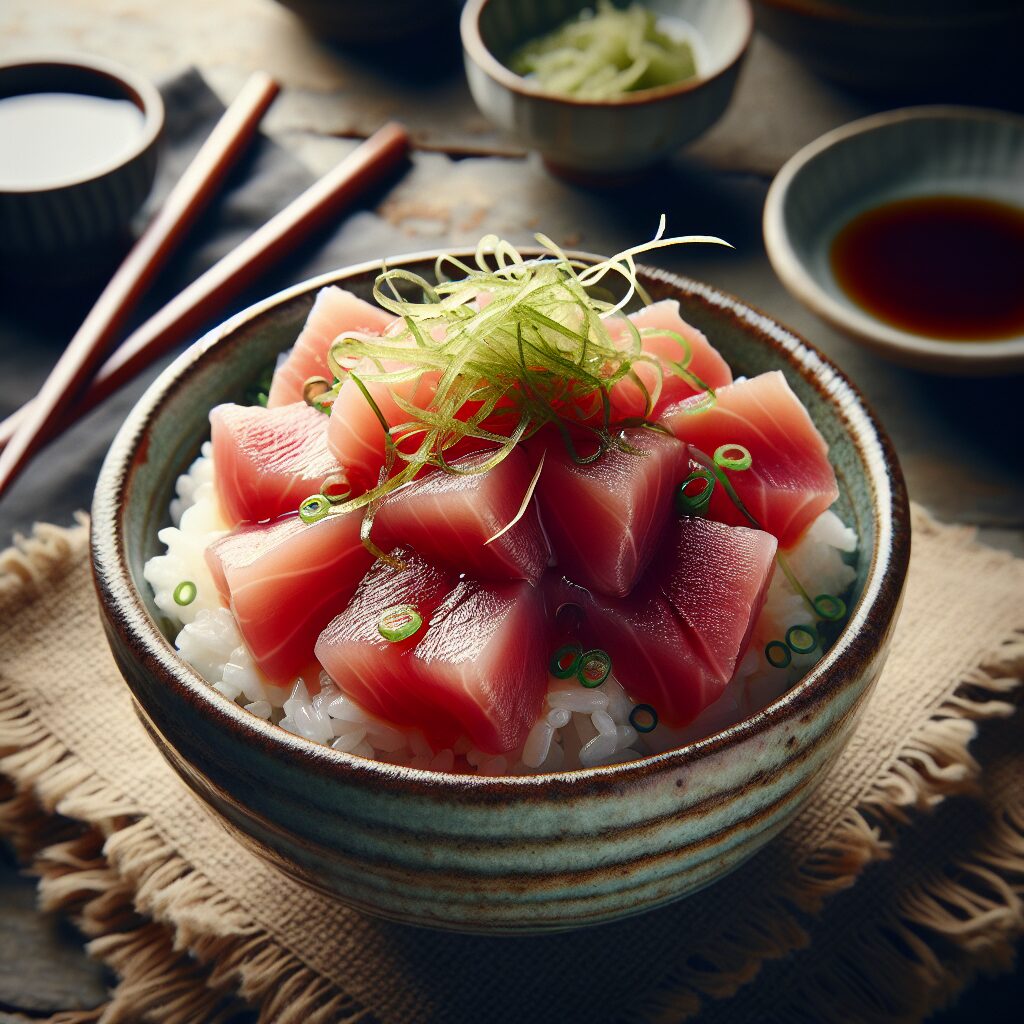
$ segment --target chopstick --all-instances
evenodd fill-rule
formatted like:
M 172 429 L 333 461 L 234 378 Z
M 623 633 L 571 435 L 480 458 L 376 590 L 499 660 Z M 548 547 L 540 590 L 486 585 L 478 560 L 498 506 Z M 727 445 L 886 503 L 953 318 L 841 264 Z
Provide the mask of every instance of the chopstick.
M 315 230 L 326 223 L 371 186 L 386 177 L 404 158 L 410 142 L 405 128 L 397 123 L 388 123 L 371 136 L 317 182 L 193 282 L 174 299 L 132 333 L 102 365 L 87 390 L 68 416 L 51 418 L 52 437 L 78 419 L 207 322 L 223 305 Z M 17 430 L 17 423 L 30 407 L 24 407 L 0 424 L 0 445 Z
M 65 407 L 81 395 L 100 363 L 109 352 L 124 322 L 223 182 L 227 174 L 254 135 L 262 117 L 279 90 L 278 84 L 264 72 L 255 72 L 246 81 L 163 204 L 107 284 L 28 408 L 18 417 L 17 426 L 0 456 L 0 491 L 1 495 L 65 418 Z

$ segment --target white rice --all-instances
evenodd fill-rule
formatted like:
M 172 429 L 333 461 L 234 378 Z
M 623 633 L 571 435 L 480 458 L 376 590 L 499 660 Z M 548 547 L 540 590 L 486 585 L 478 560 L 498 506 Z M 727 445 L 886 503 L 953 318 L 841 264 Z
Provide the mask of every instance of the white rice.
M 219 692 L 258 717 L 311 740 L 354 755 L 423 769 L 450 770 L 461 755 L 479 775 L 527 774 L 618 763 L 669 749 L 718 731 L 760 710 L 787 690 L 820 656 L 820 650 L 794 655 L 785 670 L 770 666 L 763 651 L 769 641 L 783 639 L 789 626 L 811 622 L 804 601 L 780 570 L 775 573 L 746 656 L 722 696 L 684 729 L 673 730 L 662 724 L 642 736 L 629 722 L 634 703 L 613 676 L 597 689 L 586 689 L 571 681 L 551 678 L 545 703 L 521 750 L 497 756 L 474 749 L 465 738 L 449 749 L 433 750 L 420 730 L 396 727 L 373 716 L 340 692 L 324 671 L 319 675 L 319 692 L 310 696 L 309 680 L 297 679 L 290 688 L 273 685 L 253 662 L 230 611 L 222 606 L 204 557 L 205 547 L 228 531 L 216 500 L 211 445 L 207 443 L 187 473 L 179 477 L 170 510 L 173 524 L 158 534 L 167 551 L 147 561 L 143 574 L 153 588 L 157 607 L 179 628 L 175 643 L 180 654 Z M 830 510 L 817 519 L 800 543 L 785 553 L 790 567 L 813 593 L 845 594 L 856 574 L 844 557 L 856 551 L 856 535 Z M 185 579 L 196 584 L 196 598 L 185 607 L 174 602 L 174 590 Z

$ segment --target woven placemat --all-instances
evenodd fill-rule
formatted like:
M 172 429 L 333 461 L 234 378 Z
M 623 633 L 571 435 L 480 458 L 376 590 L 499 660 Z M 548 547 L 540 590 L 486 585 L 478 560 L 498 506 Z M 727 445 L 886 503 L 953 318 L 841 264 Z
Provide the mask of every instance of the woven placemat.
M 43 526 L 0 556 L 0 773 L 6 780 L 0 825 L 38 871 L 43 905 L 69 912 L 90 939 L 89 951 L 111 965 L 120 979 L 107 1004 L 86 1019 L 105 1021 L 147 1019 L 173 1024 L 226 1021 L 248 1004 L 266 1022 L 380 1021 L 677 1021 L 700 1012 L 701 1021 L 915 1021 L 959 991 L 976 970 L 1003 966 L 1024 926 L 1024 727 L 1014 706 L 1024 670 L 1024 561 L 977 545 L 967 528 L 941 526 L 917 508 L 908 592 L 889 662 L 850 744 L 805 809 L 783 835 L 726 880 L 678 904 L 622 923 L 544 938 L 487 939 L 434 933 L 362 917 L 283 877 L 245 851 L 217 825 L 162 760 L 141 728 L 105 645 L 89 573 L 86 529 Z

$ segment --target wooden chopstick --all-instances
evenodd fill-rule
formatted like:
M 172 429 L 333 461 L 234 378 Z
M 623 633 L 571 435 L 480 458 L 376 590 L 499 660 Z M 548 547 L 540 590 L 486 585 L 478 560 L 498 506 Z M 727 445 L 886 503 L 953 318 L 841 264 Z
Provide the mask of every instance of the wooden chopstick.
M 404 158 L 410 143 L 405 128 L 389 122 L 229 254 L 215 264 L 127 338 L 103 364 L 79 402 L 63 417 L 52 417 L 53 436 L 82 417 L 162 355 L 208 322 L 230 299 L 315 230 L 325 224 L 372 185 L 385 178 Z M 0 424 L 0 445 L 16 428 L 11 422 L 27 412 L 25 406 Z
M 214 195 L 254 135 L 262 117 L 280 87 L 266 72 L 256 72 L 249 77 L 235 99 L 228 107 L 170 194 L 104 289 L 40 389 L 35 400 L 18 415 L 16 425 L 0 457 L 0 495 L 65 419 L 67 406 L 81 396 L 100 363 L 107 356 L 128 316 Z

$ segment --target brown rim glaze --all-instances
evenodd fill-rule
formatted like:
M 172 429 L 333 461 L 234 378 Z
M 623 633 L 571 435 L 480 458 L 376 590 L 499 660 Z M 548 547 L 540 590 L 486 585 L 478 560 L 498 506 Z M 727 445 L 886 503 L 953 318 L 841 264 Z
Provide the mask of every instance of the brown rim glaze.
M 101 95 L 87 91 L 89 86 L 106 86 L 103 96 L 113 92 L 130 101 L 143 113 L 144 120 L 137 142 L 132 148 L 86 175 L 71 176 L 55 184 L 40 187 L 29 185 L 21 187 L 0 181 L 0 195 L 42 194 L 97 180 L 138 158 L 153 145 L 162 129 L 164 121 L 164 106 L 159 92 L 151 82 L 114 62 L 90 56 L 70 55 L 38 55 L 0 64 L 0 98 L 50 91 L 80 92 L 86 95 Z
M 484 805 L 524 798 L 539 787 L 552 796 L 578 796 L 611 791 L 625 781 L 636 783 L 669 770 L 685 768 L 709 756 L 739 745 L 784 720 L 807 716 L 856 677 L 866 659 L 886 641 L 895 623 L 910 557 L 910 519 L 906 488 L 893 447 L 853 384 L 816 348 L 766 315 L 717 289 L 658 269 L 637 268 L 654 299 L 683 294 L 740 323 L 836 407 L 863 464 L 871 490 L 876 539 L 862 592 L 834 645 L 799 683 L 757 714 L 715 734 L 665 753 L 618 765 L 536 775 L 504 777 L 468 776 L 396 766 L 344 754 L 294 735 L 253 716 L 212 689 L 176 652 L 154 623 L 130 575 L 121 511 L 130 499 L 133 476 L 145 459 L 148 431 L 166 399 L 189 387 L 189 379 L 199 361 L 230 358 L 232 336 L 243 325 L 285 302 L 356 276 L 381 270 L 381 262 L 374 261 L 328 273 L 282 291 L 246 309 L 206 335 L 165 370 L 144 395 L 114 441 L 101 472 L 92 526 L 93 571 L 107 626 L 133 654 L 141 668 L 173 689 L 195 713 L 265 749 L 288 766 L 344 782 L 377 779 L 390 790 L 424 796 L 440 792 Z M 389 269 L 437 257 L 437 251 L 388 259 Z M 453 255 L 470 261 L 475 250 L 456 250 Z M 572 253 L 582 260 L 596 260 L 592 254 Z M 540 250 L 523 249 L 524 256 L 536 255 Z
M 748 0 L 742 0 L 745 20 L 745 29 L 739 50 L 711 75 L 698 75 L 676 84 L 646 89 L 607 100 L 583 99 L 568 95 L 550 93 L 530 85 L 527 79 L 513 72 L 494 55 L 484 42 L 480 30 L 480 19 L 484 9 L 494 0 L 468 0 L 463 10 L 460 21 L 461 38 L 466 52 L 491 79 L 515 93 L 553 104 L 590 108 L 608 108 L 638 106 L 690 92 L 727 75 L 742 61 L 750 45 L 754 28 L 753 12 Z

